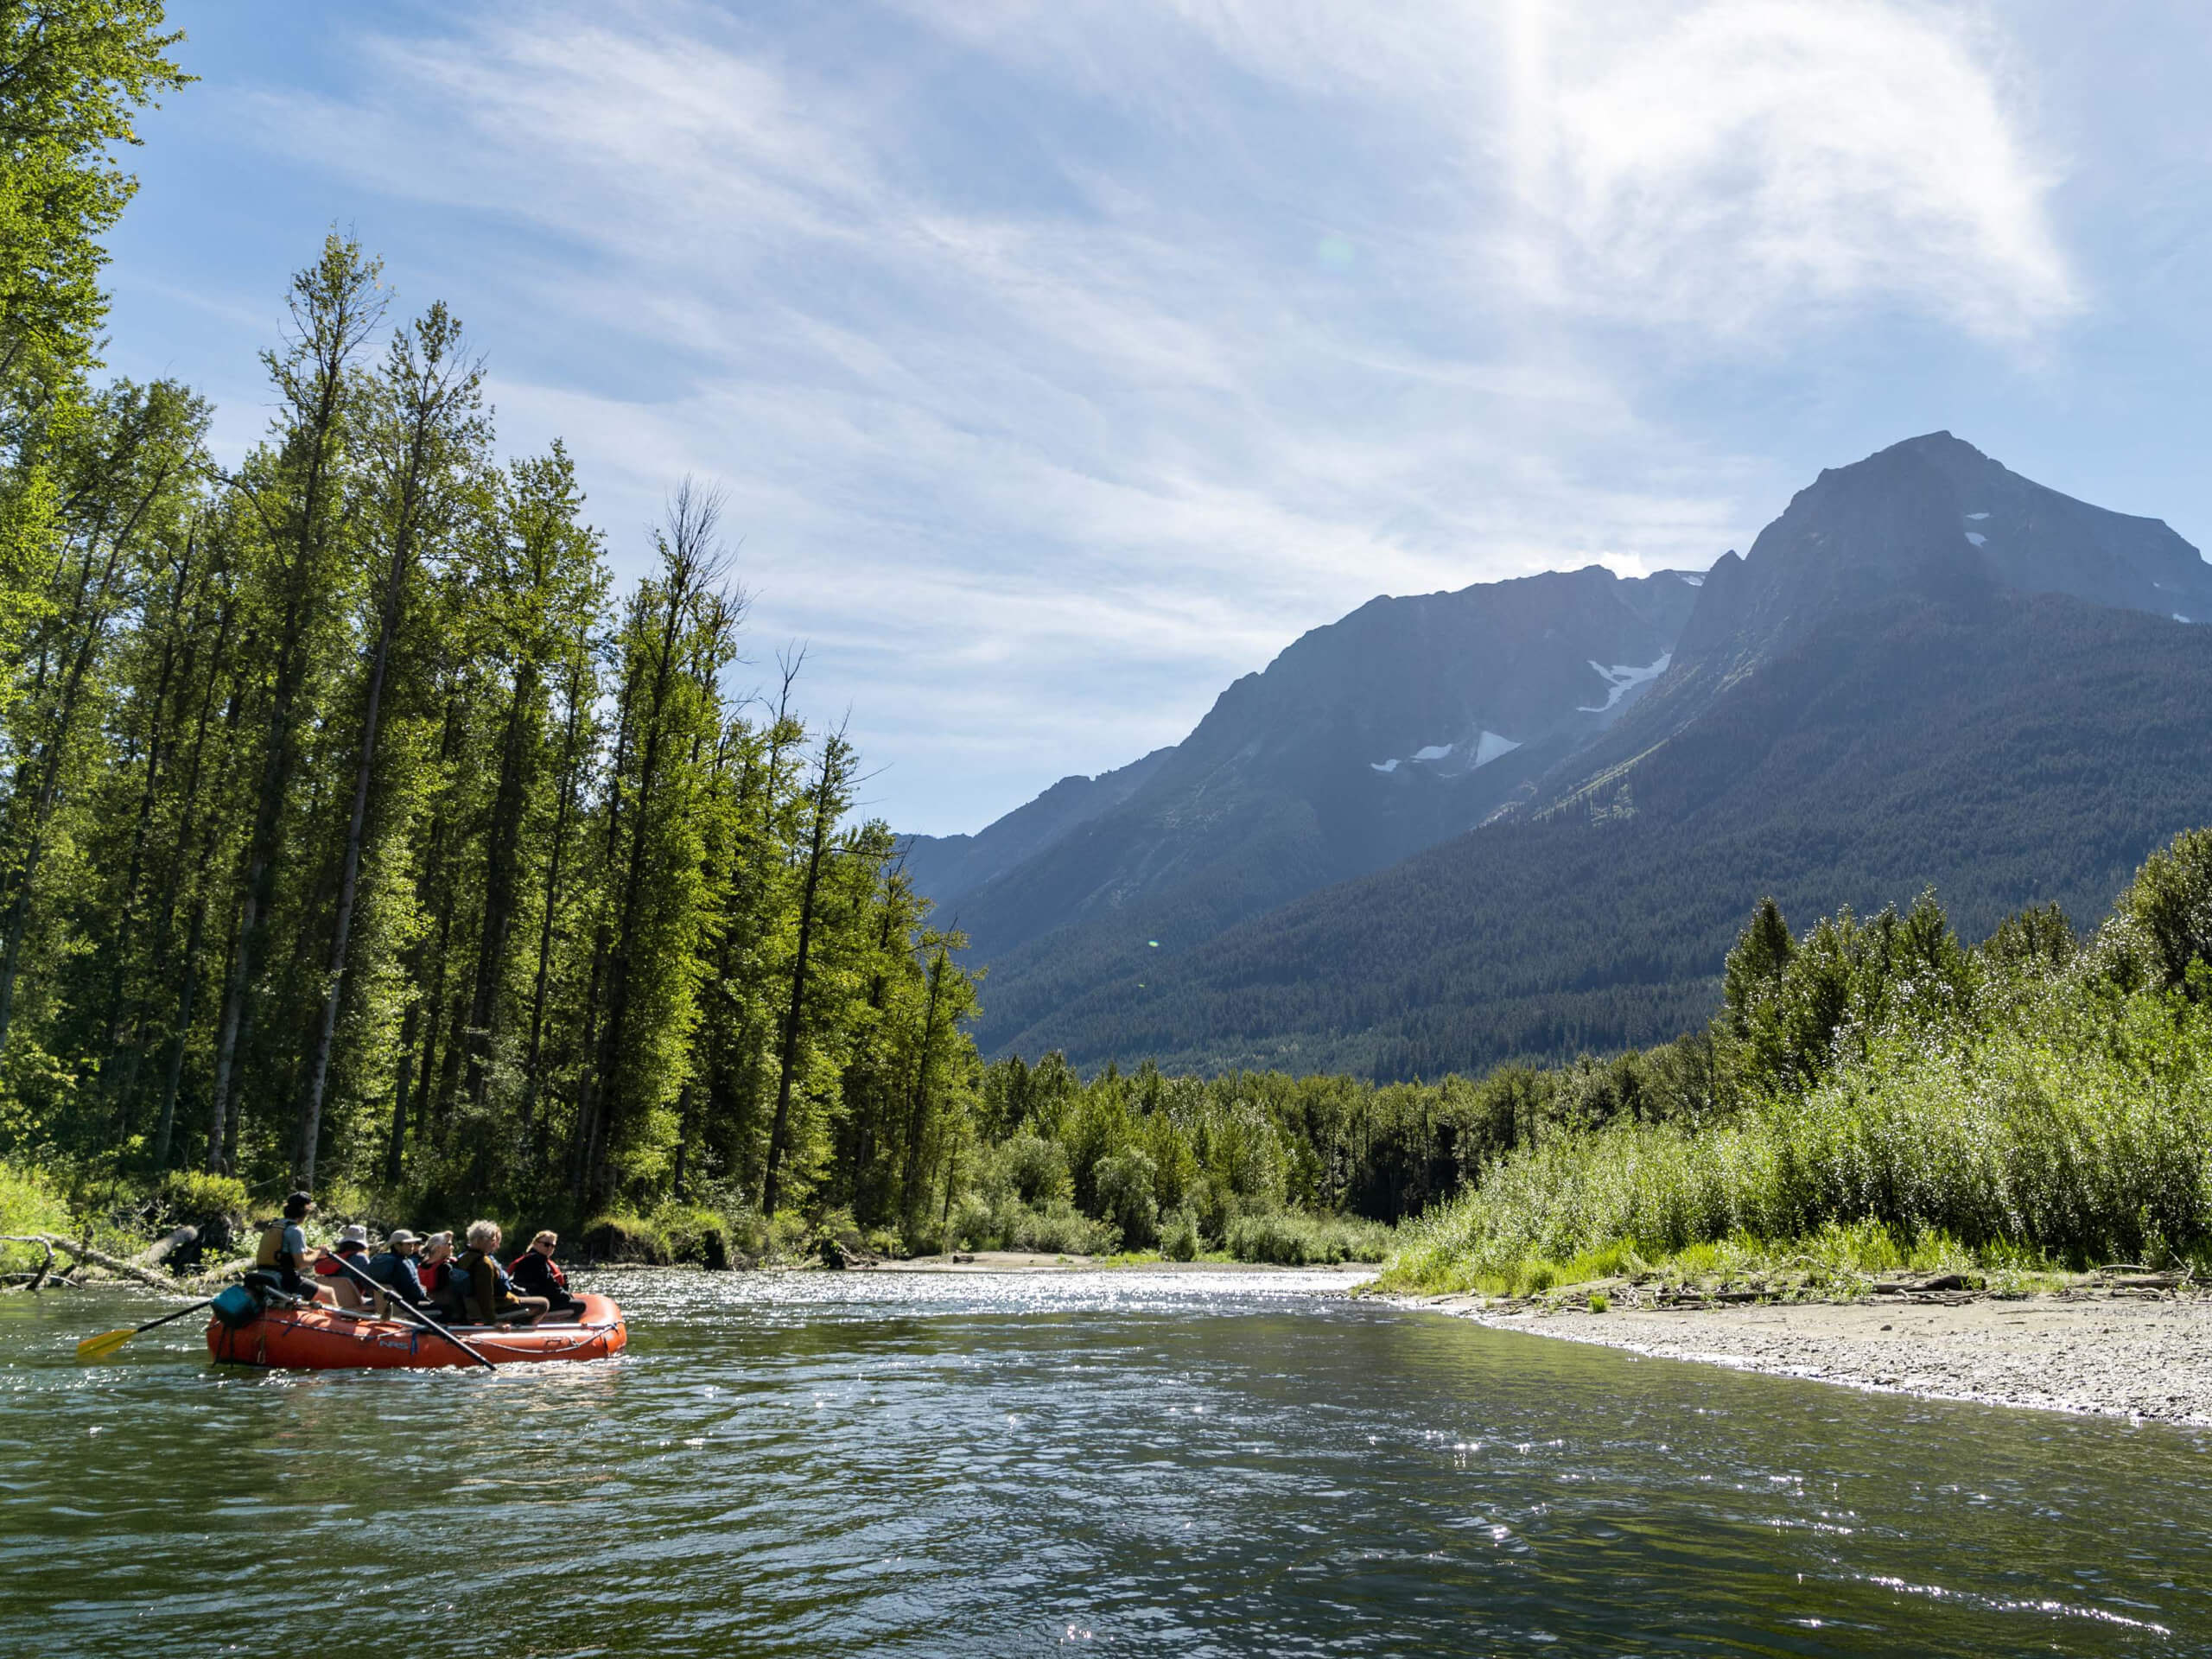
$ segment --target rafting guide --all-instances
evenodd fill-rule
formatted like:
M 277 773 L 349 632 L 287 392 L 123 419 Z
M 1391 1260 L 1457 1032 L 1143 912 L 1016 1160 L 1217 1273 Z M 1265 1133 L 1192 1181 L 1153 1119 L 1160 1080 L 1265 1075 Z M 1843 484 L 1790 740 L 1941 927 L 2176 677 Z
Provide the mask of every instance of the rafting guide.
M 328 1294 L 310 1283 L 302 1270 L 307 1253 L 303 1224 L 313 1214 L 315 1207 L 309 1193 L 296 1191 L 286 1199 L 282 1216 L 270 1223 L 261 1235 L 254 1268 L 247 1276 L 247 1283 L 257 1291 L 270 1290 L 305 1300 L 331 1300 Z

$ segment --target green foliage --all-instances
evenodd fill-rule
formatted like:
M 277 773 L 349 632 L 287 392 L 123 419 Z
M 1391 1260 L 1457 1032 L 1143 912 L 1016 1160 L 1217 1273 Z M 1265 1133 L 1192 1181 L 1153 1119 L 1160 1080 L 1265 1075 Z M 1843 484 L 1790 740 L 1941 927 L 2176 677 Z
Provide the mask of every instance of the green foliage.
M 581 1230 L 576 1243 L 583 1255 L 594 1261 L 645 1265 L 665 1265 L 676 1259 L 669 1239 L 652 1220 L 634 1214 L 604 1213 L 589 1219 Z
M 1229 1224 L 1224 1243 L 1229 1254 L 1238 1261 L 1288 1266 L 1323 1265 L 1357 1262 L 1382 1262 L 1395 1245 L 1393 1230 L 1377 1224 L 1337 1217 L 1277 1212 L 1240 1216 Z
M 162 1178 L 153 1195 L 162 1215 L 178 1224 L 195 1224 L 219 1216 L 228 1217 L 235 1227 L 244 1227 L 251 1218 L 251 1200 L 245 1183 L 234 1177 L 210 1174 L 203 1171 L 171 1171 Z
M 1065 1148 L 1059 1143 L 1033 1135 L 1017 1135 L 1002 1144 L 999 1150 L 1006 1180 L 1021 1202 L 1033 1208 L 1042 1208 L 1072 1197 L 1072 1185 Z
M 2212 962 L 2212 827 L 2185 832 L 2146 860 L 2121 901 L 2120 912 L 2140 928 L 2151 948 L 2158 984 L 2170 989 L 2185 988 L 2192 964 Z
M 1166 1218 L 1160 1229 L 1159 1248 L 1160 1253 L 1166 1260 L 1182 1262 L 1194 1262 L 1204 1252 L 1205 1243 L 1194 1213 L 1185 1209 L 1178 1211 Z
M 647 1219 L 648 1227 L 660 1236 L 669 1260 L 720 1270 L 730 1268 L 740 1255 L 758 1257 L 760 1232 L 757 1223 L 748 1217 L 729 1217 L 706 1207 L 671 1200 L 658 1206 Z
M 1141 1150 L 1133 1147 L 1098 1160 L 1093 1169 L 1093 1184 L 1099 1218 L 1117 1231 L 1123 1249 L 1140 1250 L 1151 1248 L 1157 1240 L 1159 1206 L 1154 1190 L 1156 1171 L 1153 1160 Z
M 19 1236 L 31 1234 L 67 1234 L 72 1232 L 70 1211 L 65 1198 L 44 1172 L 16 1162 L 0 1160 L 0 1234 Z M 45 1257 L 41 1247 L 0 1244 L 0 1272 L 34 1269 Z
M 1593 1123 L 1495 1159 L 1473 1187 L 1409 1225 L 1393 1282 L 1525 1290 L 1608 1250 L 1685 1263 L 1700 1249 L 1810 1253 L 1818 1263 L 1876 1272 L 1928 1255 L 2021 1265 L 2115 1260 L 2197 1261 L 2212 1255 L 2212 1015 L 2199 995 L 2212 977 L 2187 935 L 2200 861 L 2212 840 L 2192 831 L 2152 860 L 2094 947 L 2075 955 L 2070 932 L 2046 911 L 2010 918 L 1978 952 L 1961 951 L 1931 898 L 1903 918 L 1823 920 L 1717 1019 L 1713 1036 L 1741 1092 L 1725 1118 Z
M 115 164 L 115 147 L 137 144 L 136 113 L 162 92 L 188 82 L 166 54 L 182 37 L 181 32 L 162 33 L 160 0 L 46 0 L 0 7 L 0 353 L 18 373 L 26 347 L 66 370 L 89 360 L 107 308 L 98 279 L 108 257 L 99 238 L 117 223 L 137 182 Z

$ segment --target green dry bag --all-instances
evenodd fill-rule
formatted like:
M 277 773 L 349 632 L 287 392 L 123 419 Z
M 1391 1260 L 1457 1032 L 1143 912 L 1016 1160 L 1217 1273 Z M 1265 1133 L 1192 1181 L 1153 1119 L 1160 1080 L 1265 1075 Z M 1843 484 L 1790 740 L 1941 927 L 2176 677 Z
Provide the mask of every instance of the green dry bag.
M 251 1322 L 260 1315 L 262 1308 L 259 1300 L 243 1285 L 234 1285 L 226 1288 L 213 1299 L 212 1308 L 214 1318 L 227 1328 L 237 1329 Z

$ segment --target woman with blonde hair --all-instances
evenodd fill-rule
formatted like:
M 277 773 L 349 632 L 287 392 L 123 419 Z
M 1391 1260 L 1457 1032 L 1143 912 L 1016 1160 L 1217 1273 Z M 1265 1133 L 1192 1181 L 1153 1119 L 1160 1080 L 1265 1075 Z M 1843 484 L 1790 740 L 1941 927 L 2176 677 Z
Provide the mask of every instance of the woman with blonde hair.
M 488 1325 L 503 1322 L 531 1324 L 546 1313 L 549 1304 L 544 1297 L 516 1295 L 509 1275 L 497 1258 L 503 1232 L 496 1223 L 480 1219 L 471 1224 L 467 1231 L 467 1248 L 456 1260 L 452 1272 L 461 1289 L 464 1317 L 471 1323 Z

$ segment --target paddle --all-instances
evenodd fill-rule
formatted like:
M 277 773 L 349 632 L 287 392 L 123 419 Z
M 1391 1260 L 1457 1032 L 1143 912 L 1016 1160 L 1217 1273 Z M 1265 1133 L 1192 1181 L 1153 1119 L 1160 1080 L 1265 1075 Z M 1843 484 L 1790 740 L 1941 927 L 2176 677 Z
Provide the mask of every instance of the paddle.
M 329 1258 L 372 1294 L 372 1307 L 374 1304 L 374 1293 L 385 1294 L 389 1308 L 397 1310 L 416 1324 L 439 1335 L 485 1369 L 495 1369 L 493 1362 L 436 1320 L 380 1285 L 344 1255 L 327 1252 Z
M 79 1361 L 102 1360 L 118 1350 L 134 1336 L 181 1318 L 198 1310 L 211 1306 L 214 1299 L 211 1297 L 137 1326 L 110 1331 L 81 1339 L 75 1349 Z

